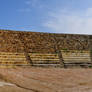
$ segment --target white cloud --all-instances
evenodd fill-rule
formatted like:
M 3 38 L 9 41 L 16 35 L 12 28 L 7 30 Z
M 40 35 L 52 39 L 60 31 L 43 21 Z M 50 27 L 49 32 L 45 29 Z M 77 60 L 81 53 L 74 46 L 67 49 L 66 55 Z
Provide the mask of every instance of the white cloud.
M 86 12 L 86 16 L 92 16 L 92 8 L 88 8 Z
M 92 34 L 92 8 L 88 8 L 86 11 L 82 12 L 77 12 L 65 10 L 61 10 L 63 11 L 56 13 L 58 12 L 49 14 L 49 18 L 50 17 L 44 24 L 44 26 L 52 30 L 54 31 L 52 32 L 63 33 L 70 33 L 85 34 Z
M 31 12 L 32 8 L 33 7 L 37 7 L 38 0 L 26 0 L 24 3 L 26 8 L 24 8 L 18 9 L 18 12 Z M 27 5 L 27 6 L 26 7 L 26 5 Z
M 35 7 L 37 5 L 38 1 L 39 0 L 28 0 L 24 3 L 30 6 Z
M 43 8 L 44 6 L 41 1 L 42 0 L 26 0 L 25 4 L 30 7 L 30 6 L 34 8 Z
M 31 8 L 26 8 L 22 9 L 17 10 L 20 12 L 31 12 Z

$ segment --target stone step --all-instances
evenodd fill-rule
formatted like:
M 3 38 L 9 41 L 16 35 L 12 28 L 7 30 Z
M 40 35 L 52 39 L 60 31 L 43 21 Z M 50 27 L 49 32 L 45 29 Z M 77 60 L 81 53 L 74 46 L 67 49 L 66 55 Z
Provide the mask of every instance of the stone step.
M 81 58 L 77 59 L 79 58 L 65 58 L 62 60 L 84 60 L 82 61 L 88 60 L 92 60 L 89 58 L 84 58 L 86 59 Z
M 58 58 L 58 56 L 48 56 L 50 55 L 46 56 L 45 55 L 41 56 L 43 55 L 39 56 L 41 55 L 34 56 L 28 55 L 32 58 L 36 57 L 40 58 L 38 57 L 43 57 L 50 58 L 48 57 L 54 58 Z
M 31 59 L 35 59 L 33 58 L 38 59 L 45 59 L 49 60 L 50 59 L 55 60 L 53 59 L 58 59 L 60 58 L 50 57 L 31 57 Z
M 0 55 L 24 55 L 24 53 L 13 53 L 9 52 L 11 53 L 5 52 L 0 52 Z
M 0 66 L 2 64 L 28 64 L 25 62 L 0 62 Z
M 0 58 L 0 60 L 26 60 L 26 58 Z
M 24 62 L 28 62 L 26 61 L 13 61 L 9 60 L 11 61 L 0 61 L 0 63 L 7 62 L 12 62 L 10 63 L 18 62 L 22 62 L 20 63 Z
M 0 56 L 0 58 L 25 58 L 25 56 L 21 57 L 22 56 Z
M 73 55 L 69 54 L 68 56 L 68 54 L 64 55 L 62 54 L 63 57 L 90 57 L 92 55 L 88 54 L 90 55 Z
M 34 60 L 33 64 L 60 64 L 60 62 L 54 62 L 56 61 L 50 62 L 43 62 L 45 61 L 41 62 L 42 61 L 38 62 L 39 61 L 35 62 Z
M 63 57 L 63 59 L 90 59 L 92 57 Z
M 76 61 L 72 60 L 64 60 L 65 63 L 74 63 L 78 62 L 76 63 L 82 62 L 86 62 L 84 63 L 90 62 L 91 64 L 91 60 L 84 60 L 86 61 L 80 60 L 74 60 Z
M 34 58 L 31 60 L 37 60 L 35 61 L 40 60 L 46 61 L 44 60 L 49 61 L 47 60 L 52 61 L 54 61 L 52 60 L 57 61 L 60 59 L 38 59 Z
M 0 57 L 0 59 L 27 59 L 23 57 L 24 58 L 18 57 L 20 58 L 16 57 Z
M 66 52 L 71 53 L 90 53 L 90 50 L 62 50 L 60 51 L 66 53 L 64 52 L 68 53 Z
M 77 63 L 65 63 L 65 66 L 68 68 L 77 68 L 75 67 L 82 68 L 88 68 L 92 66 L 92 63 L 84 63 L 86 62 L 80 63 L 81 62 Z
M 34 53 L 29 53 L 30 56 L 57 56 L 57 54 L 48 54 L 40 53 L 36 53 L 32 54 Z
M 15 61 L 19 60 L 18 61 L 26 60 L 26 58 L 0 58 L 0 61 L 4 60 L 8 61 L 7 60 Z M 59 59 L 46 59 L 42 58 L 44 59 L 40 58 L 33 58 L 30 60 L 37 61 L 59 61 Z
M 34 62 L 59 62 L 59 60 L 31 60 Z

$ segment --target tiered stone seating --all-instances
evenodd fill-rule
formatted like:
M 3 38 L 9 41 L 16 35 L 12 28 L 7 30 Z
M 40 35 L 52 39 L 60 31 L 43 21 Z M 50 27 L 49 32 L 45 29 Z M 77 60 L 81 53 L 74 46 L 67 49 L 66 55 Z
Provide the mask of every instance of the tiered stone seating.
M 60 63 L 59 58 L 57 54 L 52 54 L 50 53 L 54 53 L 58 52 L 55 50 L 60 49 L 71 49 L 72 51 L 66 51 L 62 51 L 62 55 L 65 63 L 91 63 L 90 52 L 88 51 L 74 51 L 72 50 L 89 50 L 89 48 L 92 42 L 88 41 L 90 40 L 88 35 L 80 35 L 58 34 L 45 33 L 35 32 L 26 32 L 14 31 L 10 31 L 0 30 L 0 65 L 28 65 L 29 60 L 31 57 L 33 64 L 58 64 Z M 26 53 L 26 55 L 23 54 Z M 27 55 L 28 53 L 29 55 Z M 30 58 L 28 57 L 30 56 Z
M 4 66 L 8 65 L 6 66 L 11 65 L 28 65 L 28 63 L 24 54 L 25 53 L 12 53 L 0 52 L 0 66 L 6 65 Z M 31 59 L 34 65 L 35 64 L 59 64 L 59 59 L 57 54 L 50 54 L 36 53 L 29 53 Z
M 26 65 L 27 63 L 24 53 L 12 53 L 0 52 L 0 65 Z
M 50 54 L 46 53 L 48 54 L 40 53 L 29 53 L 30 56 L 33 63 L 36 64 L 59 64 L 59 59 L 57 54 Z
M 91 64 L 91 62 L 90 51 L 80 51 L 76 50 L 78 51 L 74 50 L 69 50 L 71 51 L 62 51 L 62 53 L 63 59 L 65 64 L 70 65 L 68 64 L 72 65 L 76 65 L 79 64 L 80 65 L 84 65 Z

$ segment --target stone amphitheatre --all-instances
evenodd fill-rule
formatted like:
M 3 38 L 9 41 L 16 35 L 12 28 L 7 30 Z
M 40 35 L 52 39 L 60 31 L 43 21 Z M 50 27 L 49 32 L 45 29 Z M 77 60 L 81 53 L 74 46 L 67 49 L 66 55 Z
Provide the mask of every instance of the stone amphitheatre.
M 20 65 L 26 65 L 43 66 L 56 66 L 65 67 L 73 65 L 78 66 L 76 65 L 83 66 L 91 66 L 91 35 L 82 35 L 64 34 L 55 34 L 49 33 L 31 32 L 24 32 L 16 31 L 0 30 L 0 64 L 1 66 Z
M 0 30 L 0 92 L 92 92 L 92 43 L 92 37 L 91 35 L 65 34 L 43 33 L 37 32 L 26 32 L 18 31 L 4 30 Z

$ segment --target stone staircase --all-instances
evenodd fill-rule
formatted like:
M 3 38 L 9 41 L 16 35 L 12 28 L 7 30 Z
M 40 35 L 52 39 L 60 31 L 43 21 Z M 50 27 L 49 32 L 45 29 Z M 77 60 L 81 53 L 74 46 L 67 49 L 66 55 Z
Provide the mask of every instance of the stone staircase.
M 6 65 L 4 66 L 15 65 L 26 65 L 27 64 L 26 59 L 24 55 L 24 53 L 12 53 L 0 52 L 0 66 Z
M 62 51 L 63 61 L 64 59 L 64 64 L 68 67 L 75 66 L 73 67 L 78 66 L 83 66 L 83 67 L 87 66 L 91 66 L 92 64 L 90 55 L 90 51 L 75 51 L 71 50 L 73 51 Z M 59 58 L 57 54 L 49 53 L 28 53 L 31 59 L 34 66 L 60 66 L 60 62 Z M 0 52 L 0 66 L 7 66 L 12 65 L 16 66 L 17 64 L 17 66 L 30 65 L 27 61 L 26 57 L 24 53 L 16 53 L 10 52 L 12 53 L 8 52 L 10 53 L 6 52 Z
M 82 66 L 80 67 L 84 66 L 83 67 L 87 66 L 91 66 L 92 62 L 91 61 L 90 51 L 81 51 L 71 50 L 69 51 L 62 51 L 62 54 L 64 62 L 66 66 Z
M 57 54 L 51 54 L 45 53 L 47 54 L 41 53 L 29 53 L 30 56 L 32 61 L 33 61 L 34 64 L 59 64 L 59 59 Z
M 16 66 L 16 65 L 18 66 L 21 65 L 19 66 L 23 65 L 21 66 L 25 65 L 23 66 L 28 65 L 29 65 L 26 58 L 24 53 L 12 53 L 0 52 L 0 66 L 9 66 L 13 65 Z M 45 66 L 48 65 L 46 66 L 52 65 L 50 66 L 54 66 L 58 64 L 59 64 L 59 59 L 57 55 L 58 54 L 49 54 L 35 53 L 29 53 L 29 55 L 32 61 L 33 65 L 37 65 L 40 66 L 38 65 L 43 66 L 41 65 Z

